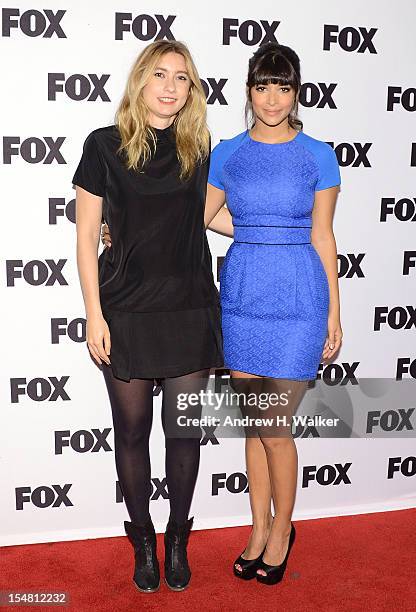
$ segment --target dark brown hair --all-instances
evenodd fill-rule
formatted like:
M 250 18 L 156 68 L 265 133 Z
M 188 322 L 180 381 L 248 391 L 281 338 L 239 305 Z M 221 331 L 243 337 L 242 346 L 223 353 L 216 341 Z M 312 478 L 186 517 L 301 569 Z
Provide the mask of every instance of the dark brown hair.
M 295 102 L 288 118 L 289 125 L 296 130 L 302 130 L 303 124 L 298 117 L 298 98 L 301 85 L 300 66 L 300 61 L 298 56 L 293 49 L 275 42 L 270 42 L 260 46 L 250 59 L 247 80 L 247 97 L 245 110 L 247 126 L 251 129 L 254 124 L 254 117 L 251 99 L 251 88 L 258 85 L 276 84 L 284 86 L 289 85 L 294 89 L 295 95 Z

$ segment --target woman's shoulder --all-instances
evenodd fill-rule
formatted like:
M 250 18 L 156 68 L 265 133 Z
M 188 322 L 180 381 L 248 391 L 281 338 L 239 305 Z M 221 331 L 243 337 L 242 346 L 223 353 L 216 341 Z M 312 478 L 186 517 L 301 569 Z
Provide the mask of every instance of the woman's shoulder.
M 112 124 L 107 126 L 100 127 L 93 130 L 88 134 L 87 139 L 95 140 L 98 144 L 103 143 L 103 144 L 115 139 L 119 139 L 120 137 L 119 131 L 116 125 Z
M 114 125 L 105 126 L 94 129 L 86 136 L 84 143 L 84 150 L 93 153 L 95 150 L 100 156 L 105 158 L 107 153 L 111 155 L 118 149 L 121 140 L 117 126 L 113 124 Z
M 241 143 L 247 138 L 248 134 L 247 130 L 246 130 L 230 138 L 226 139 L 221 139 L 219 143 L 214 148 L 214 150 L 226 150 L 237 146 Z
M 212 152 L 212 158 L 217 159 L 224 161 L 230 157 L 246 140 L 248 136 L 247 130 L 243 131 L 245 132 L 240 133 L 235 136 L 228 139 L 222 139 L 214 148 Z
M 319 140 L 301 132 L 300 131 L 296 139 L 304 148 L 313 159 L 316 166 L 321 177 L 317 185 L 316 190 L 325 189 L 329 187 L 335 186 L 340 184 L 341 180 L 338 160 L 335 152 L 332 146 L 327 142 Z
M 300 131 L 296 139 L 298 143 L 303 145 L 312 152 L 318 155 L 322 155 L 334 153 L 333 149 L 329 143 L 325 141 L 315 138 L 309 135 L 302 131 Z

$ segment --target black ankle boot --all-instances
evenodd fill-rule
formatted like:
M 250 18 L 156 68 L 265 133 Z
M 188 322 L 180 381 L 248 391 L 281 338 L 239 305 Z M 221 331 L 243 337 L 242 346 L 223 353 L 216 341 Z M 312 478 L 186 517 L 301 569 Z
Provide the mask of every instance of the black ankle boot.
M 124 521 L 125 530 L 128 537 L 134 548 L 135 554 L 135 568 L 133 580 L 136 586 L 140 591 L 149 593 L 157 591 L 160 585 L 160 576 L 159 565 L 156 552 L 156 534 L 151 518 L 147 523 L 141 526 L 129 521 Z
M 168 587 L 176 591 L 183 591 L 188 585 L 191 577 L 191 573 L 188 562 L 187 555 L 187 545 L 190 531 L 192 527 L 194 516 L 181 525 L 172 520 L 169 520 L 164 537 L 165 549 L 165 581 Z

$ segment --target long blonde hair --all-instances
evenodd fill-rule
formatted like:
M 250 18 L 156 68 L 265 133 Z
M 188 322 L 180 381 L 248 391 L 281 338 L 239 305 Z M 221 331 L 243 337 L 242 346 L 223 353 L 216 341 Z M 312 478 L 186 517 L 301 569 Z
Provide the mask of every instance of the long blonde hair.
M 152 127 L 148 123 L 148 109 L 144 102 L 142 92 L 162 56 L 166 53 L 171 52 L 178 53 L 184 57 L 187 72 L 191 82 L 189 94 L 187 101 L 176 117 L 173 125 L 176 139 L 177 155 L 181 166 L 180 179 L 186 179 L 191 176 L 197 163 L 207 158 L 209 154 L 210 140 L 209 132 L 206 123 L 206 97 L 196 68 L 190 53 L 185 44 L 177 41 L 162 40 L 151 43 L 138 56 L 130 72 L 123 97 L 116 113 L 115 122 L 119 130 L 121 138 L 121 145 L 118 152 L 124 152 L 127 158 L 127 167 L 131 169 L 140 170 L 153 155 L 156 147 L 156 135 Z

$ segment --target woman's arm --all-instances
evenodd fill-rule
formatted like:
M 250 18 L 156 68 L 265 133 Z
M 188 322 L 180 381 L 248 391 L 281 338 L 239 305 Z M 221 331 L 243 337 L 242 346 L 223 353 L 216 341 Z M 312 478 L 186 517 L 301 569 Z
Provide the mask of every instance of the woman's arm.
M 337 249 L 333 229 L 333 219 L 336 201 L 339 190 L 338 186 L 314 192 L 316 193 L 312 215 L 312 222 L 311 243 L 318 253 L 323 264 L 328 280 L 330 297 L 328 323 L 328 337 L 324 348 L 323 357 L 329 359 L 336 353 L 340 346 L 342 337 L 342 332 L 340 322 L 340 308 L 338 278 Z
M 228 209 L 224 205 L 218 212 L 209 224 L 208 227 L 211 230 L 217 233 L 224 235 L 228 237 L 233 237 L 234 233 L 234 229 L 232 221 L 232 217 Z
M 94 195 L 76 185 L 76 219 L 77 241 L 77 262 L 80 281 L 85 306 L 87 322 L 87 344 L 92 355 L 99 364 L 102 360 L 110 364 L 108 356 L 110 353 L 110 337 L 108 327 L 102 315 L 99 293 L 98 272 L 98 256 L 97 258 L 102 212 L 102 197 Z
M 206 196 L 204 217 L 205 227 L 208 227 L 221 208 L 225 205 L 225 193 L 223 190 L 213 186 L 212 184 L 208 183 Z

